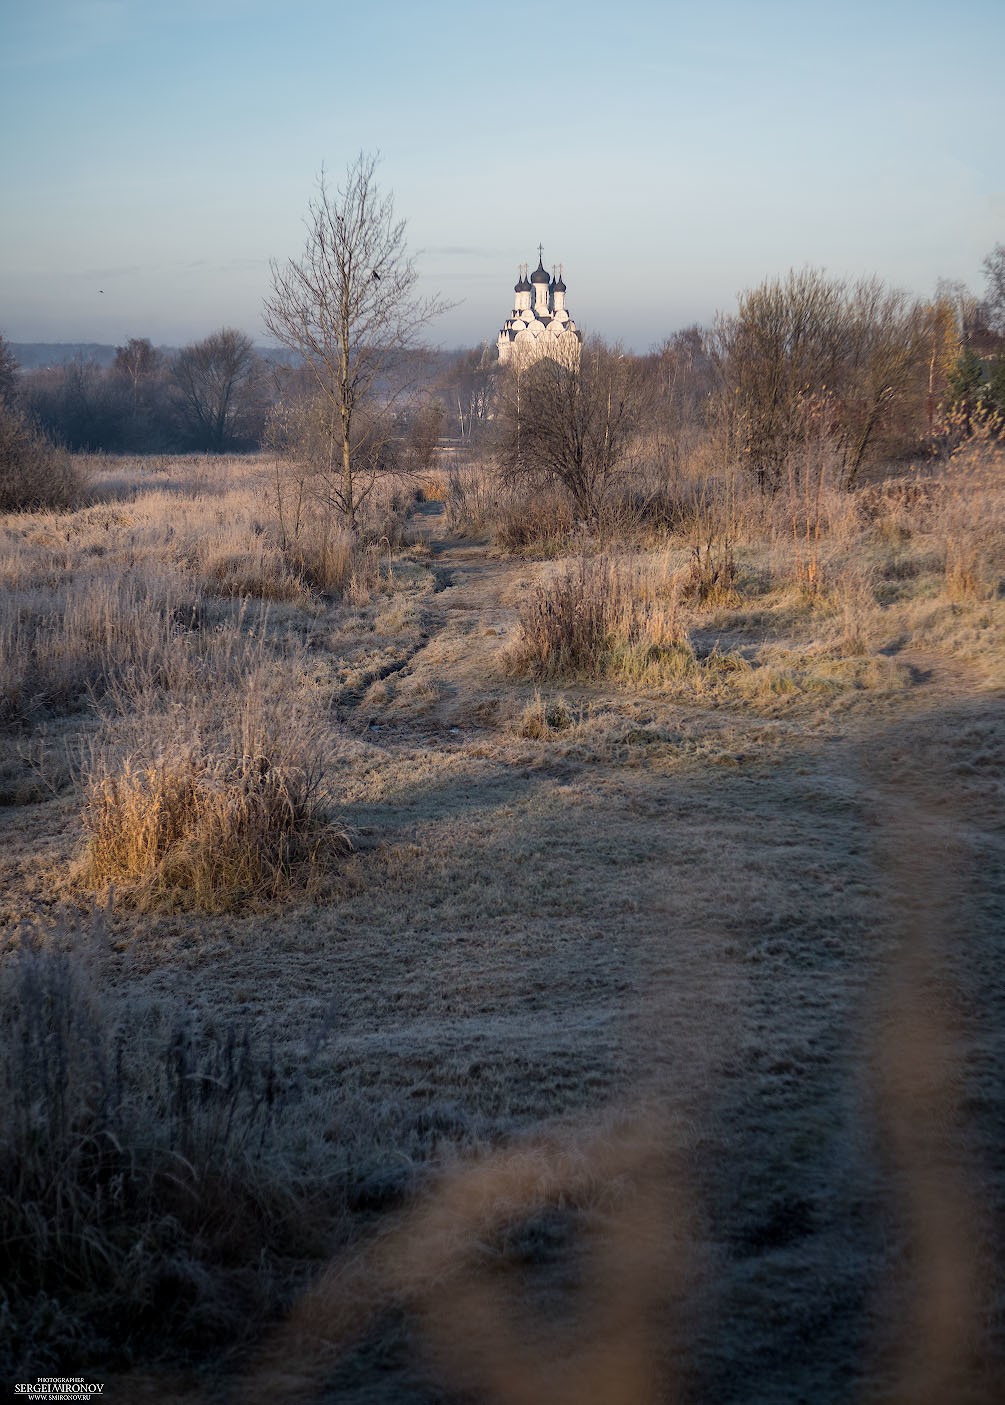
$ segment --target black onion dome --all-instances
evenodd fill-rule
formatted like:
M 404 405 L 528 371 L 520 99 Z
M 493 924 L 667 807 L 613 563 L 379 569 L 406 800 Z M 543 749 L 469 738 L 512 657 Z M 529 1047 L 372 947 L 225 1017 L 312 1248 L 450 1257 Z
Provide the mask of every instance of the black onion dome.
M 541 261 L 539 259 L 539 264 L 530 280 L 532 284 L 548 284 L 550 281 L 549 276 L 545 270 Z
M 568 291 L 561 275 L 560 274 L 558 280 L 552 284 L 552 290 L 564 293 Z

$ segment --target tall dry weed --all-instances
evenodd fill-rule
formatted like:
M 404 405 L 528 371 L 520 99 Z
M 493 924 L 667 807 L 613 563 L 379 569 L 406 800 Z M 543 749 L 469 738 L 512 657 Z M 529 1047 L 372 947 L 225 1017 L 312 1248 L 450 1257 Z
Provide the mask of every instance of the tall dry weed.
M 683 659 L 693 658 L 680 617 L 673 580 L 649 563 L 633 563 L 583 555 L 536 589 L 520 612 L 518 636 L 506 660 L 511 671 L 539 678 L 570 676 L 596 678 L 621 674 L 636 677 L 679 669 Z
M 945 593 L 955 603 L 995 599 L 1005 593 L 1005 497 L 1000 486 L 1005 469 L 1005 449 L 996 443 L 974 440 L 954 456 L 946 469 L 938 519 L 944 554 Z
M 349 846 L 347 832 L 327 815 L 323 739 L 317 720 L 288 700 L 267 693 L 260 679 L 250 678 L 243 698 L 234 692 L 221 704 L 190 707 L 184 719 L 155 711 L 125 729 L 125 746 L 112 728 L 85 765 L 83 822 L 86 846 L 75 877 L 85 888 L 103 895 L 114 890 L 120 900 L 138 908 L 195 908 L 212 912 L 271 901 L 292 889 L 311 892 Z
M 494 542 L 503 552 L 512 555 L 554 556 L 566 551 L 577 529 L 576 519 L 567 497 L 553 488 L 531 492 L 511 490 L 501 497 L 497 505 L 494 526 Z
M 447 478 L 447 490 L 444 502 L 447 527 L 453 533 L 469 532 L 479 534 L 488 531 L 495 517 L 499 501 L 500 487 L 497 478 L 481 464 L 451 465 Z
M 730 606 L 738 604 L 736 550 L 741 528 L 742 503 L 735 474 L 725 479 L 714 475 L 694 480 L 686 504 L 682 506 L 678 529 L 688 552 L 688 567 L 680 582 L 681 597 L 699 606 Z
M 177 594 L 169 582 L 142 574 L 114 576 L 105 570 L 69 577 L 66 589 L 47 588 L 27 590 L 19 598 L 0 596 L 0 720 L 28 720 L 41 713 L 73 709 L 89 697 L 101 697 L 125 679 L 138 673 L 156 674 L 162 662 L 176 650 L 178 640 L 199 612 L 193 595 Z

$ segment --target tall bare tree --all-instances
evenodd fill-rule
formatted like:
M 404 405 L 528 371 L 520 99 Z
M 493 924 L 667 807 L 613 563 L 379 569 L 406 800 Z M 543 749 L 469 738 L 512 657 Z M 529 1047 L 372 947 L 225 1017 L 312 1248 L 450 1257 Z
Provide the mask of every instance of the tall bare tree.
M 596 522 L 617 483 L 630 471 L 649 407 L 652 385 L 643 362 L 594 338 L 583 347 L 580 357 L 564 362 L 543 356 L 527 365 L 518 362 L 506 370 L 500 394 L 501 459 L 504 477 L 519 481 L 552 481 L 564 489 L 581 519 Z
M 308 366 L 323 413 L 322 459 L 315 467 L 328 504 L 354 526 L 359 508 L 391 461 L 373 437 L 385 433 L 386 416 L 376 412 L 395 397 L 387 382 L 401 353 L 416 344 L 420 331 L 450 305 L 436 296 L 422 298 L 416 293 L 417 271 L 407 252 L 404 221 L 395 219 L 393 194 L 382 192 L 375 178 L 377 157 L 362 152 L 348 167 L 343 184 L 333 191 L 323 170 L 306 218 L 307 236 L 302 255 L 283 264 L 272 261 L 272 291 L 264 303 L 264 325 L 279 343 L 300 355 Z
M 159 374 L 163 368 L 164 358 L 161 352 L 155 348 L 148 338 L 130 338 L 125 346 L 117 346 L 112 371 L 129 383 L 134 400 L 138 397 L 139 387 L 143 381 L 151 379 Z

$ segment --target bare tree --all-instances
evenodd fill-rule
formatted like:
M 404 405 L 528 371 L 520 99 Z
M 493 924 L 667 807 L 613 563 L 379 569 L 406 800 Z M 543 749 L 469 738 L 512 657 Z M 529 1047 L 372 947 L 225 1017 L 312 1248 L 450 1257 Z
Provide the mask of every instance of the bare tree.
M 377 157 L 362 153 L 348 166 L 344 183 L 333 192 L 323 170 L 306 218 L 307 237 L 301 258 L 271 265 L 273 290 L 264 305 L 264 325 L 278 342 L 302 356 L 310 371 L 322 411 L 324 464 L 320 477 L 329 505 L 355 526 L 358 509 L 389 462 L 371 437 L 384 432 L 385 418 L 374 410 L 378 402 L 386 408 L 395 393 L 386 383 L 401 353 L 415 344 L 422 329 L 450 305 L 437 297 L 421 298 L 416 293 L 417 273 L 405 243 L 405 222 L 395 219 L 393 195 L 382 193 L 375 179 Z M 361 411 L 371 410 L 366 426 Z
M 220 453 L 229 445 L 253 440 L 257 434 L 256 413 L 258 408 L 256 396 L 260 369 L 250 337 L 234 329 L 224 328 L 201 341 L 182 348 L 172 363 L 171 374 L 180 394 L 181 416 L 188 435 L 198 446 Z
M 505 372 L 500 398 L 501 456 L 504 476 L 512 480 L 556 482 L 567 492 L 580 518 L 596 522 L 614 486 L 631 471 L 652 383 L 641 361 L 596 339 L 588 342 L 577 359 L 564 362 L 544 356 L 526 365 L 518 361 Z
M 927 397 L 932 319 L 929 309 L 899 291 L 886 289 L 878 279 L 866 279 L 855 284 L 847 293 L 843 317 L 843 340 L 842 375 L 836 388 L 838 413 L 834 425 L 834 438 L 842 462 L 844 487 L 854 488 L 864 465 L 886 428 L 895 429 L 899 412 L 903 409 L 911 422 L 907 437 L 917 438 Z
M 129 383 L 134 400 L 138 395 L 140 385 L 146 380 L 152 379 L 160 373 L 163 367 L 164 357 L 152 344 L 148 338 L 130 338 L 125 346 L 117 347 L 112 367 L 112 371 Z
M 978 299 L 962 280 L 939 278 L 936 283 L 935 298 L 936 303 L 946 308 L 954 323 L 957 348 L 970 340 L 981 322 L 981 307 Z
M 476 433 L 484 430 L 489 423 L 492 388 L 498 363 L 495 347 L 485 342 L 482 346 L 461 351 L 441 377 L 437 387 L 446 402 L 452 409 L 455 405 L 458 436 L 461 440 L 472 439 Z
M 717 383 L 714 357 L 710 348 L 708 331 L 693 323 L 656 346 L 643 360 L 652 383 L 651 393 L 653 413 L 649 444 L 649 461 L 664 483 L 677 481 L 686 464 L 706 437 L 709 402 Z

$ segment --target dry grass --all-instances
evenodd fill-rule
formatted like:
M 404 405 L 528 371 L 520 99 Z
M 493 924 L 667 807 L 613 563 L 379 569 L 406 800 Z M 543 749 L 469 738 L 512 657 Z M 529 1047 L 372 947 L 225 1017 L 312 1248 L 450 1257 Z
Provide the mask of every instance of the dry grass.
M 895 657 L 905 649 L 946 651 L 993 683 L 1005 670 L 1001 628 L 1005 620 L 1005 524 L 1000 486 L 1001 450 L 974 443 L 940 470 L 873 486 L 856 495 L 835 489 L 827 463 L 803 462 L 777 497 L 769 498 L 734 480 L 710 477 L 677 485 L 678 520 L 661 550 L 620 551 L 616 567 L 583 554 L 544 579 L 521 607 L 518 637 L 506 653 L 510 670 L 534 678 L 608 678 L 710 700 L 739 702 L 775 712 L 781 699 L 803 699 L 820 713 L 862 689 L 882 696 L 910 687 L 911 671 Z
M 12 736 L 73 712 L 104 716 L 103 731 L 87 745 L 82 772 L 87 853 L 77 868 L 77 881 L 102 894 L 111 888 L 134 906 L 230 907 L 270 901 L 293 886 L 311 892 L 345 845 L 344 831 L 324 817 L 332 797 L 324 781 L 328 736 L 304 679 L 312 665 L 302 641 L 320 610 L 318 590 L 359 603 L 380 585 L 378 553 L 348 543 L 345 533 L 316 529 L 302 544 L 317 548 L 310 563 L 278 548 L 259 514 L 263 505 L 257 465 L 216 461 L 216 492 L 190 497 L 167 488 L 159 463 L 142 469 L 154 486 L 123 501 L 97 503 L 73 515 L 33 514 L 4 522 L 0 570 L 17 592 L 0 600 L 0 719 Z M 24 780 L 10 775 L 9 795 L 36 793 Z M 96 492 L 108 468 L 100 463 L 91 469 Z
M 323 1252 L 339 1239 L 341 1207 L 337 1185 L 328 1185 L 325 1217 L 313 1206 L 292 1162 L 289 1129 L 297 1108 L 297 1083 L 243 1022 L 215 1028 L 169 1007 L 115 1004 L 101 990 L 104 919 L 98 913 L 75 924 L 26 927 L 0 970 L 0 1083 L 5 1099 L 0 1126 L 0 1237 L 4 1269 L 0 1297 L 0 1368 L 7 1379 L 31 1379 L 44 1370 L 106 1371 L 161 1352 L 165 1341 L 202 1352 L 211 1341 L 230 1343 L 250 1332 L 290 1291 L 283 1255 Z
M 418 494 L 421 501 L 443 503 L 447 501 L 451 492 L 451 482 L 448 473 L 435 472 L 423 475 L 419 481 Z
M 938 529 L 943 534 L 946 596 L 955 603 L 962 604 L 972 601 L 993 601 L 1005 596 L 1005 505 L 1002 500 L 1001 480 L 1002 470 L 1001 456 L 992 445 L 978 441 L 959 450 L 951 462 L 945 478 L 938 514 Z
M 553 490 L 542 490 L 530 496 L 519 492 L 510 492 L 496 508 L 494 530 L 494 542 L 504 553 L 520 556 L 554 556 L 566 553 L 577 529 L 575 517 L 566 497 Z
M 648 677 L 678 670 L 689 652 L 677 610 L 674 584 L 659 568 L 583 555 L 534 590 L 528 603 L 521 609 L 519 633 L 507 659 L 510 670 L 540 678 L 567 676 L 599 679 L 608 676 Z
M 447 476 L 447 489 L 444 505 L 445 516 L 448 527 L 455 534 L 481 535 L 489 532 L 497 512 L 501 491 L 497 477 L 482 465 L 466 464 L 452 465 Z
M 193 908 L 216 911 L 273 901 L 293 888 L 310 894 L 349 846 L 346 832 L 325 816 L 325 759 L 316 730 L 290 706 L 267 705 L 253 682 L 229 728 L 219 717 L 186 718 L 183 731 L 172 721 L 147 724 L 152 735 L 143 749 L 118 756 L 114 745 L 93 755 L 85 770 L 83 820 L 86 848 L 76 877 L 83 886 L 103 896 L 113 889 L 120 900 L 138 908 Z
M 553 737 L 557 733 L 563 733 L 575 725 L 577 715 L 565 700 L 559 697 L 547 698 L 536 688 L 533 698 L 524 708 L 517 723 L 518 734 L 525 738 L 539 740 Z

